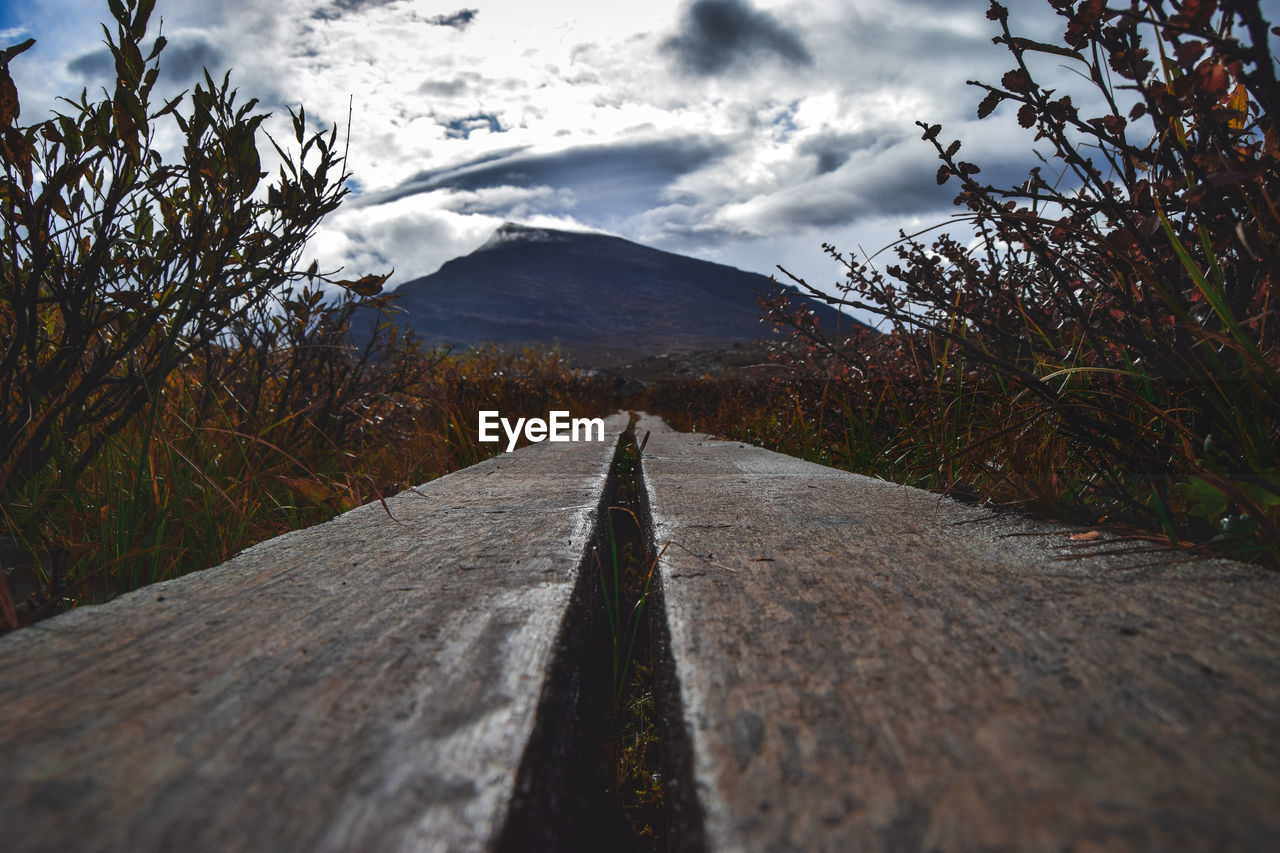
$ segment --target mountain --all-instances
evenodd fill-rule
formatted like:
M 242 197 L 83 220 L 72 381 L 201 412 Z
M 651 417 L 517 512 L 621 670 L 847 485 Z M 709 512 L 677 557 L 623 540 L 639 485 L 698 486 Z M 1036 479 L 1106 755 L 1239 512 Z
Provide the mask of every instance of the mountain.
M 489 341 L 504 347 L 558 342 L 567 356 L 580 364 L 605 365 L 647 355 L 722 348 L 765 337 L 773 327 L 762 321 L 756 293 L 772 293 L 773 283 L 765 276 L 640 245 L 617 237 L 528 227 L 507 222 L 478 250 L 444 264 L 436 273 L 405 283 L 395 290 L 396 323 L 411 328 L 426 345 L 453 344 L 462 347 Z M 854 321 L 788 287 L 792 302 L 813 308 L 823 329 L 848 328 Z M 369 320 L 359 320 L 352 328 L 368 328 Z

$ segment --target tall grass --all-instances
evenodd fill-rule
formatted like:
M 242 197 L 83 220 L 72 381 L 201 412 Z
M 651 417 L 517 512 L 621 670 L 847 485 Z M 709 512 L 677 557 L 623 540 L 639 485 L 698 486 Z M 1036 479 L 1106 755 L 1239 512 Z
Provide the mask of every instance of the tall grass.
M 500 445 L 477 441 L 476 411 L 495 408 L 512 417 L 541 416 L 554 407 L 594 416 L 612 412 L 612 389 L 583 378 L 554 353 L 532 350 L 507 355 L 491 348 L 460 355 L 408 348 L 365 363 L 350 351 L 312 340 L 325 356 L 312 358 L 288 349 L 264 349 L 258 352 L 211 350 L 172 375 L 160 393 L 154 415 L 139 417 L 114 436 L 74 483 L 55 495 L 11 496 L 6 511 L 24 523 L 6 531 L 28 558 L 12 581 L 21 625 L 84 602 L 94 602 L 151 583 L 215 565 L 250 545 L 435 478 L 502 451 Z M 33 491 L 56 487 L 56 471 L 30 483 Z

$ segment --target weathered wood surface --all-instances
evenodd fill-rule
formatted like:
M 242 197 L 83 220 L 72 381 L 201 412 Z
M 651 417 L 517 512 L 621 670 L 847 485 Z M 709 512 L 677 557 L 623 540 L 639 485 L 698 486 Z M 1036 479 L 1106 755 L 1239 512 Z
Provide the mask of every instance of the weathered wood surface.
M 670 640 L 708 845 L 712 850 L 1276 850 L 1280 841 L 1280 578 L 1264 570 L 1168 555 L 1063 559 L 1099 546 L 1073 546 L 1065 528 L 1026 522 L 923 492 L 837 471 L 742 445 L 674 432 L 646 417 L 636 431 L 653 430 L 643 461 L 659 547 L 670 541 L 660 568 Z
M 394 520 L 376 503 L 345 514 L 332 522 L 262 543 L 218 568 L 140 590 L 103 606 L 82 608 L 0 639 L 0 847 L 8 851 L 188 851 L 465 850 L 482 848 L 500 830 L 558 632 L 588 540 L 624 417 L 610 418 L 604 443 L 541 444 L 470 467 L 387 501 Z

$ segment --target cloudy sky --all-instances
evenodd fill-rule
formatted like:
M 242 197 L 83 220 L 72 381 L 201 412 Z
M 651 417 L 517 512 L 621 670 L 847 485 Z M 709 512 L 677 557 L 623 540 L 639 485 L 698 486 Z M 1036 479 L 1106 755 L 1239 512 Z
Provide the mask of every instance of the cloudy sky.
M 823 286 L 840 278 L 820 243 L 874 251 L 896 235 L 947 220 L 954 188 L 935 185 L 936 160 L 913 121 L 939 122 L 992 180 L 1014 182 L 1033 162 L 1029 139 L 1004 108 L 980 123 L 974 114 L 981 93 L 965 80 L 996 81 L 1012 62 L 991 41 L 996 25 L 985 18 L 986 0 L 648 0 L 644 3 L 504 0 L 158 0 L 153 32 L 163 17 L 162 78 L 171 89 L 187 88 L 205 65 L 282 117 L 284 105 L 304 103 L 309 119 L 345 127 L 351 102 L 350 163 L 355 193 L 325 224 L 313 247 L 323 263 L 358 273 L 396 269 L 395 283 L 424 275 L 481 244 L 502 220 L 613 233 L 647 244 L 768 274 L 781 264 Z M 34 35 L 38 45 L 11 64 L 27 121 L 36 120 L 61 95 L 103 85 L 111 73 L 98 23 L 108 17 L 106 0 L 0 0 L 0 41 L 9 44 Z M 1016 33 L 1056 41 L 1060 21 L 1043 1 L 1007 0 Z M 1065 69 L 1046 64 L 1043 75 L 1070 89 L 1080 85 Z

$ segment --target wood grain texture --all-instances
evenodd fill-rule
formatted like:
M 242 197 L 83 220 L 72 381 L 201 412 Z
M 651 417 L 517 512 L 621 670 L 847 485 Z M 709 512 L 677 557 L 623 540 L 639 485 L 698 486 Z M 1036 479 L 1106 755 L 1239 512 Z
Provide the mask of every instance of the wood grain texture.
M 140 590 L 105 605 L 79 609 L 0 639 L 0 846 L 9 851 L 208 851 L 467 850 L 484 848 L 499 831 L 547 672 L 624 418 L 613 417 L 603 443 L 536 445 L 444 477 L 387 501 L 394 520 L 376 503 L 252 548 L 220 567 Z
M 1100 555 L 1105 545 L 1073 543 L 1066 528 L 1032 522 L 734 443 L 672 432 L 654 418 L 643 418 L 636 433 L 653 430 L 643 462 L 659 546 L 671 541 L 660 566 L 669 638 L 688 730 L 697 792 L 712 850 L 1274 850 L 1280 843 L 1280 577 L 1265 570 L 1167 553 L 1122 557 Z

